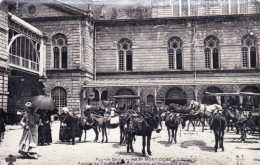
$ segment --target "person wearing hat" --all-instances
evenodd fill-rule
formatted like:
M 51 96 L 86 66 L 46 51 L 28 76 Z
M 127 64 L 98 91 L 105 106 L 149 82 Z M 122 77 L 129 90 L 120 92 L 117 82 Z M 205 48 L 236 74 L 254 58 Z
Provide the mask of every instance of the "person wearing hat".
M 23 132 L 22 137 L 19 144 L 19 153 L 23 155 L 25 157 L 33 158 L 37 159 L 36 146 L 37 148 L 38 140 L 38 125 L 40 122 L 39 115 L 36 113 L 38 108 L 35 108 L 32 104 L 31 102 L 27 102 L 25 105 L 27 109 L 27 112 L 23 117 L 20 123 L 21 124 L 23 128 Z
M 68 129 L 67 126 L 64 121 L 66 116 L 69 112 L 69 109 L 67 107 L 63 107 L 61 111 L 60 115 L 59 119 L 60 117 L 60 124 L 59 137 L 59 141 L 60 139 L 63 143 L 66 139 L 67 140 L 68 133 Z

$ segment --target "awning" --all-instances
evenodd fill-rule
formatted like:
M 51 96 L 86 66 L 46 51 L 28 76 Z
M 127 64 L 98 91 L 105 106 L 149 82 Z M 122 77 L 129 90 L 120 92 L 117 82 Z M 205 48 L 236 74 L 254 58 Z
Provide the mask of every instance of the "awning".
M 206 92 L 204 93 L 210 96 L 260 96 L 260 93 L 246 92 L 231 93 L 214 93 Z
M 19 24 L 27 28 L 32 31 L 38 35 L 43 36 L 43 32 L 37 28 L 35 27 L 23 20 L 13 14 L 9 12 L 8 13 L 9 17 L 10 15 L 10 19 Z
M 260 96 L 260 93 L 246 92 L 240 92 L 240 95 L 253 96 Z
M 117 95 L 115 96 L 114 97 L 114 98 L 119 99 L 140 99 L 140 96 L 134 95 Z
M 212 93 L 206 92 L 204 93 L 210 96 L 239 96 L 240 93 Z
M 240 78 L 232 77 L 227 77 L 229 78 L 223 77 L 209 77 L 207 78 L 168 78 L 140 79 L 100 79 L 95 81 L 87 82 L 85 83 L 87 84 L 82 87 L 88 88 L 93 87 L 113 87 L 142 86 L 159 86 L 176 85 L 180 85 L 178 86 L 185 85 L 222 85 L 227 84 L 225 85 L 245 84 L 260 84 L 260 78 L 254 77 L 238 77 Z

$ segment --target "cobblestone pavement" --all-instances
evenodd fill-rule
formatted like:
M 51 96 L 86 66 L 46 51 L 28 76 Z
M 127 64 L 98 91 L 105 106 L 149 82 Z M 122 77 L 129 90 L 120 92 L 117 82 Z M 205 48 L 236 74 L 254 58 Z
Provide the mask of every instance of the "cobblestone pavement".
M 198 165 L 202 164 L 217 165 L 255 165 L 260 164 L 260 142 L 259 135 L 255 136 L 247 136 L 247 139 L 245 143 L 241 143 L 238 135 L 233 132 L 225 133 L 224 145 L 225 151 L 223 152 L 219 150 L 216 154 L 214 151 L 214 134 L 207 126 L 205 132 L 201 132 L 201 127 L 196 127 L 196 131 L 187 131 L 183 129 L 177 133 L 177 144 L 168 144 L 168 133 L 164 126 L 160 134 L 153 132 L 151 143 L 151 147 L 152 155 L 144 157 L 141 155 L 142 141 L 142 137 L 137 137 L 135 143 L 133 144 L 135 151 L 134 153 L 126 153 L 126 146 L 121 146 L 118 144 L 119 140 L 119 128 L 108 130 L 109 143 L 100 143 L 101 133 L 99 137 L 99 142 L 93 142 L 94 138 L 94 130 L 87 131 L 87 140 L 73 145 L 58 141 L 59 122 L 54 122 L 52 125 L 52 130 L 53 142 L 51 145 L 39 146 L 38 149 L 39 157 L 37 160 L 31 159 L 23 159 L 18 153 L 18 145 L 22 134 L 22 130 L 20 126 L 8 126 L 6 132 L 4 141 L 0 145 L 0 165 L 9 164 L 4 160 L 10 153 L 16 157 L 16 162 L 13 162 L 14 165 L 32 165 L 36 164 L 45 165 L 85 165 L 90 163 L 97 164 L 105 164 L 121 162 L 122 159 L 133 164 L 159 164 L 188 165 L 193 164 Z M 77 138 L 75 142 L 79 142 Z

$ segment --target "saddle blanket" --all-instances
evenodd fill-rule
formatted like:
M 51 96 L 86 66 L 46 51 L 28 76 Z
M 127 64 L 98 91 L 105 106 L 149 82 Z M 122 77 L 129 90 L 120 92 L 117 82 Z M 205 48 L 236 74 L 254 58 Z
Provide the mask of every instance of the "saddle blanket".
M 114 116 L 116 117 L 111 117 L 110 122 L 110 124 L 119 124 L 119 116 Z

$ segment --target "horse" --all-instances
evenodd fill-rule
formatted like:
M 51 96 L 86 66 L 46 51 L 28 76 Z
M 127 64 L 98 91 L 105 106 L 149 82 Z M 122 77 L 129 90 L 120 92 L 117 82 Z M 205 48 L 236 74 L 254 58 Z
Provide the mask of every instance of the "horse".
M 227 128 L 227 132 L 229 132 L 229 127 L 231 127 L 231 131 L 233 131 L 233 127 L 235 124 L 236 129 L 236 134 L 239 134 L 239 130 L 237 125 L 235 123 L 237 122 L 237 119 L 235 117 L 236 113 L 234 107 L 228 107 L 226 110 L 226 114 Z
M 214 149 L 215 147 L 215 151 L 216 153 L 219 145 L 219 148 L 222 148 L 222 151 L 224 151 L 224 147 L 223 142 L 224 138 L 224 134 L 226 126 L 226 117 L 224 112 L 223 111 L 219 112 L 218 110 L 218 112 L 213 114 L 210 119 L 210 129 L 214 131 L 215 139 L 215 144 Z
M 247 124 L 248 122 L 248 126 L 250 130 L 250 134 L 251 134 L 253 135 L 255 131 L 258 131 L 260 134 L 260 116 L 259 118 L 260 114 L 260 111 L 252 111 L 254 112 L 249 112 L 248 120 Z
M 99 133 L 98 130 L 98 124 L 92 120 L 92 117 L 91 119 L 90 114 L 103 115 L 105 111 L 105 109 L 101 107 L 92 106 L 88 105 L 84 106 L 83 114 L 85 115 L 82 117 L 82 124 L 85 135 L 84 137 L 84 141 L 86 141 L 86 138 L 87 130 L 93 129 L 95 133 L 96 136 L 95 137 L 94 142 L 97 142 L 98 140 Z
M 178 104 L 171 103 L 170 105 L 169 105 L 172 110 L 172 112 L 179 113 L 183 114 L 182 115 L 182 122 L 181 122 L 183 130 L 186 124 L 186 121 L 190 121 L 189 122 L 187 129 L 187 130 L 189 129 L 189 125 L 192 124 L 193 126 L 193 131 L 195 131 L 195 126 L 193 121 L 198 118 L 197 112 L 196 114 L 190 107 L 178 105 Z
M 120 141 L 119 145 L 122 145 L 123 143 L 126 144 L 127 142 L 127 122 L 130 116 L 131 117 L 133 115 L 137 115 L 137 112 L 135 110 L 131 109 L 130 109 L 126 111 L 125 112 L 120 114 L 119 116 L 120 118 L 119 123 L 120 121 Z
M 186 121 L 189 121 L 187 128 L 187 132 L 189 130 L 189 126 L 191 123 L 193 127 L 193 131 L 195 131 L 195 125 L 194 121 L 198 119 L 199 119 L 199 115 L 196 113 L 197 114 L 189 113 L 184 115 L 183 114 L 182 122 L 181 120 L 182 129 L 184 129 L 186 125 Z
M 221 105 L 215 104 L 210 105 L 202 104 L 196 101 L 192 100 L 190 103 L 189 108 L 191 109 L 195 109 L 193 110 L 199 111 L 200 121 L 202 124 L 202 132 L 204 132 L 205 122 L 206 121 L 210 118 L 213 112 L 217 110 L 219 111 L 223 111 L 223 109 Z
M 93 122 L 92 122 L 91 118 L 82 118 L 81 122 L 82 124 L 82 128 L 84 132 L 84 141 L 86 141 L 87 130 L 93 129 L 95 133 L 96 136 L 95 137 L 94 142 L 97 142 L 99 134 L 97 126 L 97 124 L 96 124 Z
M 179 124 L 181 123 L 182 117 L 179 117 L 181 116 L 177 113 L 169 113 L 171 114 L 167 115 L 165 122 L 166 128 L 167 126 L 168 136 L 168 142 L 171 143 L 172 143 L 174 137 L 174 139 L 175 145 L 177 141 L 176 138 L 177 133 Z M 171 137 L 171 133 L 172 131 L 172 135 Z
M 166 105 L 159 107 L 159 116 L 160 116 L 162 121 L 165 121 L 166 116 L 167 112 L 168 114 L 170 110 L 170 107 Z
M 182 106 L 178 104 L 172 103 L 169 105 L 169 106 L 173 112 L 178 113 L 187 114 L 193 109 L 189 107 L 191 106 Z
M 146 142 L 147 144 L 147 152 L 150 156 L 152 154 L 150 148 L 150 144 L 152 133 L 155 129 L 158 134 L 160 132 L 160 128 L 159 130 L 158 128 L 160 124 L 160 117 L 157 115 L 153 114 L 147 115 L 149 116 L 138 114 L 132 114 L 127 121 L 127 139 L 128 137 L 127 144 L 127 152 L 128 154 L 130 149 L 132 153 L 134 151 L 132 143 L 135 136 L 142 136 L 142 155 L 144 156 L 146 155 L 145 150 Z M 147 138 L 147 142 L 146 140 Z
M 120 140 L 119 144 L 121 145 L 123 141 L 122 139 L 123 137 L 123 132 L 125 125 L 126 121 L 125 123 L 124 116 L 122 115 L 114 115 L 116 116 L 102 115 L 96 113 L 90 112 L 89 111 L 89 115 L 94 124 L 98 126 L 101 130 L 102 134 L 102 139 L 101 143 L 106 142 L 107 144 L 108 140 L 107 133 L 106 129 L 109 128 L 118 128 L 116 127 L 120 126 Z M 106 138 L 106 140 L 104 142 L 104 135 Z
M 196 101 L 192 100 L 190 103 L 189 108 L 192 109 L 196 109 L 200 111 L 206 111 L 211 112 L 215 110 L 220 110 L 222 111 L 223 109 L 221 105 L 217 104 L 208 105 L 206 104 L 202 104 Z

